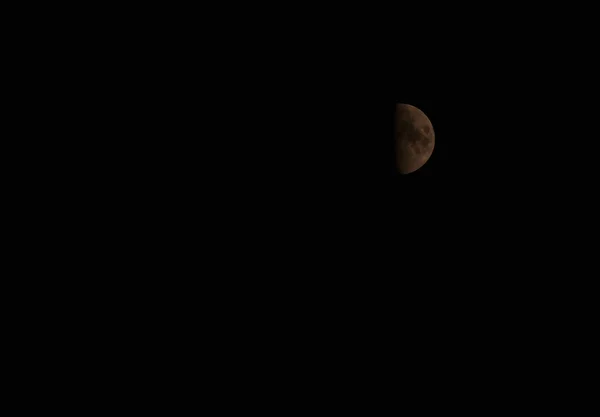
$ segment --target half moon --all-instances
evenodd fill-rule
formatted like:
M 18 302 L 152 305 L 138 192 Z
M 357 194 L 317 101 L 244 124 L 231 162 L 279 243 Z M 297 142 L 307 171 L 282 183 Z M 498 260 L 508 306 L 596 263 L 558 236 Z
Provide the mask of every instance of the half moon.
M 433 151 L 435 144 L 435 136 L 432 124 L 429 119 L 420 109 L 408 104 L 397 104 L 395 114 L 396 164 L 398 171 L 402 174 L 409 174 L 421 168 L 429 159 Z

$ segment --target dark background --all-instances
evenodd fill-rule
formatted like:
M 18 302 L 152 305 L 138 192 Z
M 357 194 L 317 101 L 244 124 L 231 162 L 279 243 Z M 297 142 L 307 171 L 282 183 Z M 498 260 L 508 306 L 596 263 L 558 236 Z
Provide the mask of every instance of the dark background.
M 32 187 L 21 187 L 29 214 L 26 222 L 33 232 L 20 234 L 49 255 L 47 262 L 36 256 L 24 264 L 73 271 L 76 276 L 98 274 L 101 281 L 92 281 L 90 295 L 116 297 L 137 317 L 130 323 L 117 314 L 117 323 L 133 338 L 143 322 L 155 326 L 152 314 L 177 316 L 165 326 L 181 326 L 183 336 L 196 326 L 197 306 L 208 311 L 204 319 L 230 334 L 230 322 L 247 329 L 234 343 L 222 342 L 232 348 L 231 361 L 258 362 L 234 351 L 249 350 L 255 338 L 257 350 L 272 354 L 259 343 L 286 330 L 294 347 L 298 338 L 310 341 L 318 335 L 315 352 L 322 357 L 322 340 L 349 337 L 338 351 L 333 339 L 329 356 L 352 372 L 355 358 L 343 359 L 348 346 L 371 345 L 373 360 L 413 358 L 402 351 L 428 352 L 427 365 L 454 367 L 448 374 L 464 374 L 462 356 L 488 355 L 483 340 L 498 346 L 495 322 L 512 332 L 514 325 L 505 319 L 524 305 L 534 313 L 527 322 L 519 315 L 523 335 L 529 337 L 545 325 L 553 333 L 555 323 L 538 301 L 562 307 L 566 302 L 551 295 L 591 273 L 588 239 L 593 240 L 594 190 L 593 109 L 576 97 L 589 93 L 590 84 L 552 70 L 552 63 L 498 56 L 494 47 L 475 47 L 463 55 L 456 45 L 441 53 L 425 49 L 434 60 L 418 59 L 397 42 L 382 43 L 388 51 L 376 51 L 377 42 L 348 42 L 347 52 L 337 41 L 320 53 L 311 46 L 303 57 L 293 45 L 261 57 L 254 42 L 238 47 L 253 52 L 248 56 L 235 53 L 215 41 L 234 63 L 204 57 L 195 36 L 189 49 L 179 42 L 167 43 L 167 54 L 151 43 L 146 57 L 136 44 L 126 45 L 118 35 L 113 42 L 123 48 L 116 57 L 110 47 L 101 67 L 92 62 L 74 75 L 63 69 L 69 61 L 54 53 L 57 83 L 40 81 L 36 74 L 48 61 L 32 64 L 33 76 L 49 93 L 26 81 L 43 100 L 32 100 L 48 121 L 29 116 L 23 125 L 38 133 L 29 136 L 36 155 Z M 400 177 L 394 169 L 394 112 L 396 103 L 411 103 L 429 115 L 436 133 L 436 146 L 430 161 L 415 173 Z M 68 284 L 63 293 L 77 289 L 77 299 L 89 305 L 87 292 Z M 68 47 L 63 54 L 80 63 L 80 55 Z M 192 54 L 197 63 L 177 61 Z M 376 368 L 390 369 L 389 361 Z M 513 348 L 521 353 L 522 341 Z

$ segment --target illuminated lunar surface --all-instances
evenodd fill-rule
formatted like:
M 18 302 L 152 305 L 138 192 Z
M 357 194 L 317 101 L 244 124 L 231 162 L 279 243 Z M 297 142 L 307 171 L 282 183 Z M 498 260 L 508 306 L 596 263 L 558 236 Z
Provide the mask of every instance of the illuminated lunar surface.
M 435 143 L 435 137 L 433 127 L 428 117 L 420 110 L 412 105 L 404 104 L 396 104 L 395 126 L 396 146 L 396 164 L 398 171 L 402 174 L 409 174 L 421 168 L 429 159 L 433 151 Z

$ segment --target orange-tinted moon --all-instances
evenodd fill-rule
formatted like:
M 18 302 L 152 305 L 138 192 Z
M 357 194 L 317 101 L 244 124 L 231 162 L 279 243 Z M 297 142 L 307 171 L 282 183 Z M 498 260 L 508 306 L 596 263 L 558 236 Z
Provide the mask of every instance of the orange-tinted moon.
M 429 119 L 420 109 L 408 104 L 397 104 L 395 115 L 396 159 L 396 164 L 398 171 L 402 174 L 409 174 L 421 168 L 429 159 L 433 151 L 435 143 L 435 136 L 432 124 Z

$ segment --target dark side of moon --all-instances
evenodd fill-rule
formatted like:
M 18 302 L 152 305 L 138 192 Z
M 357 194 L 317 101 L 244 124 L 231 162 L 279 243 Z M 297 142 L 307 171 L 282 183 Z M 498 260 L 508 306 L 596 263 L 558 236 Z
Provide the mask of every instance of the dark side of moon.
M 433 151 L 435 144 L 435 134 L 431 123 L 429 119 L 422 111 L 415 107 L 407 104 L 396 104 L 395 125 L 396 167 L 401 174 L 409 174 L 421 168 L 429 159 Z

